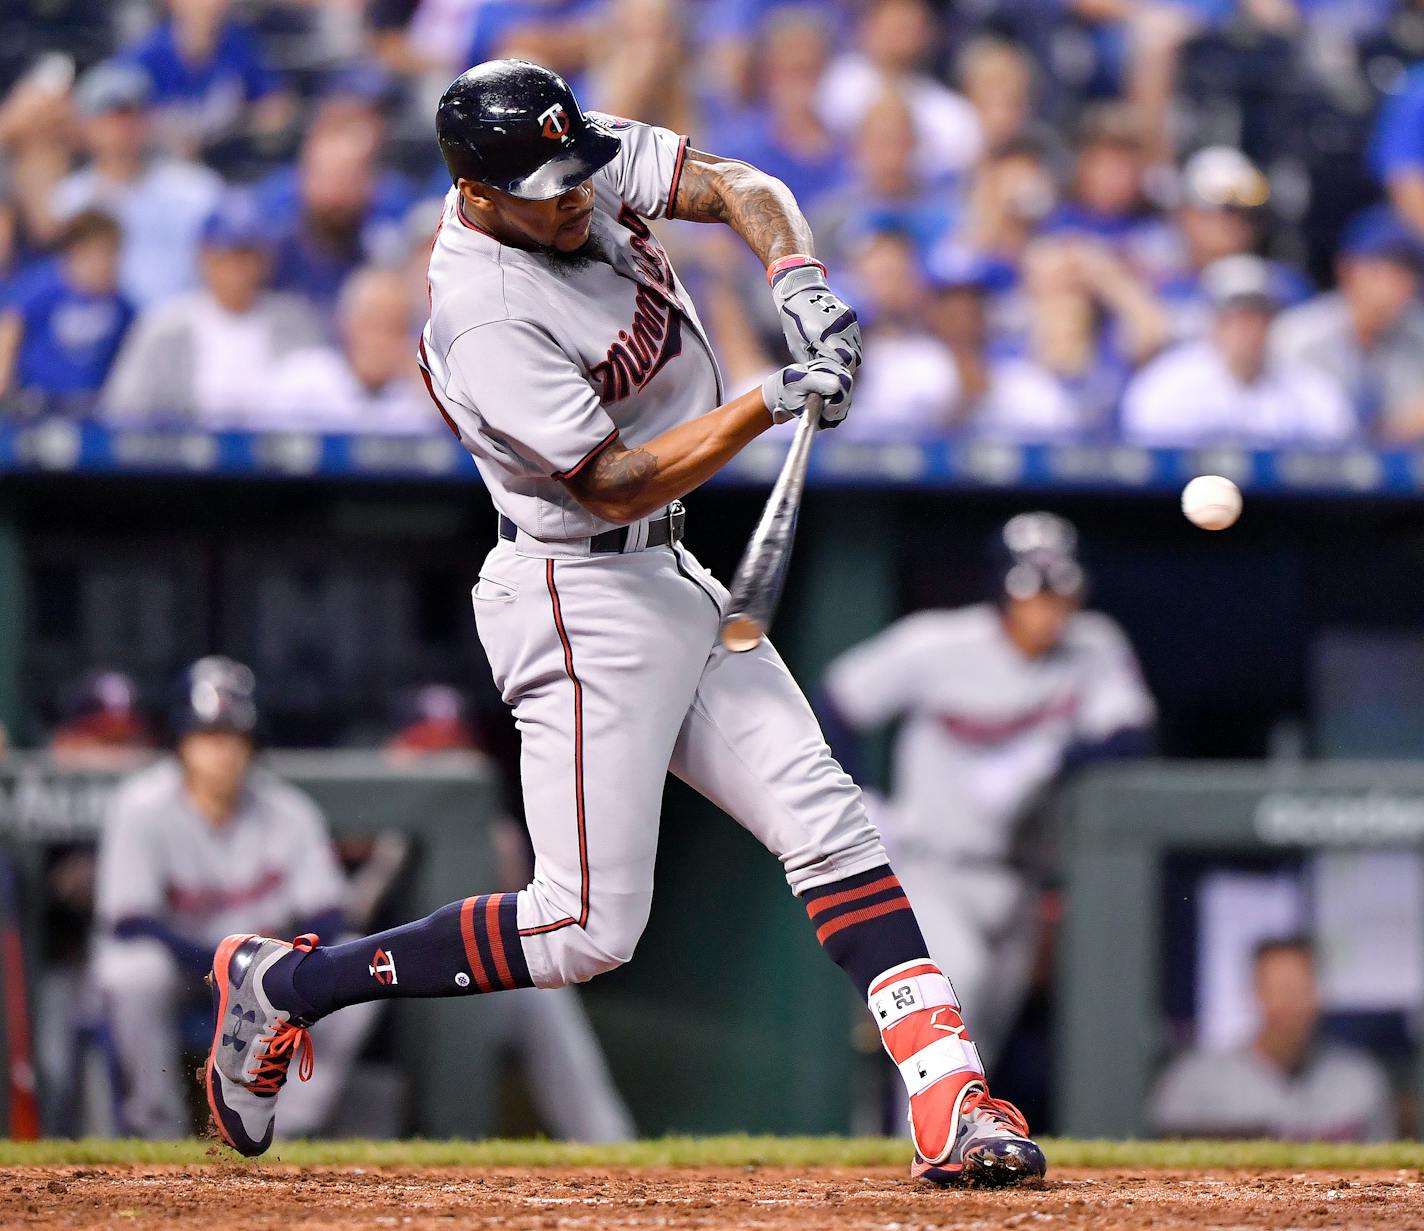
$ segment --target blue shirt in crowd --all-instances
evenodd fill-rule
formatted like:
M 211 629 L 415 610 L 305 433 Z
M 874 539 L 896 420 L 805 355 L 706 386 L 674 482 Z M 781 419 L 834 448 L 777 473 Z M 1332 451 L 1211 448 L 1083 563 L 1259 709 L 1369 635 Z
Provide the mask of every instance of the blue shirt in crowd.
M 70 285 L 60 259 L 50 259 L 18 275 L 0 295 L 0 310 L 18 312 L 24 328 L 16 366 L 14 386 L 57 394 L 96 392 L 101 388 L 135 313 L 130 303 L 118 292 L 96 295 Z
M 1406 170 L 1424 171 L 1424 64 L 1409 71 L 1404 77 L 1399 90 L 1386 100 L 1380 112 L 1370 153 L 1373 170 L 1382 181 Z
M 265 97 L 279 88 L 280 80 L 264 63 L 255 37 L 239 23 L 227 23 L 221 31 L 209 59 L 196 63 L 186 60 L 177 43 L 172 23 L 163 23 L 148 36 L 115 57 L 120 62 L 136 65 L 149 76 L 152 86 L 152 103 L 156 108 L 189 111 L 198 127 L 207 134 L 221 131 L 235 124 L 245 105 Z
M 1295 0 L 1296 7 L 1308 23 L 1318 22 L 1333 27 L 1353 31 L 1357 33 L 1376 28 L 1387 20 L 1395 5 L 1396 0 Z M 1202 23 L 1212 26 L 1224 25 L 1238 16 L 1242 7 L 1239 0 L 1176 0 L 1177 5 L 1193 13 Z
M 271 174 L 257 187 L 257 204 L 274 238 L 273 289 L 301 294 L 328 308 L 333 304 L 347 275 L 366 262 L 397 260 L 404 250 L 406 214 L 420 197 L 409 180 L 394 171 L 377 172 L 373 194 L 350 248 L 336 248 L 310 232 L 304 223 L 298 167 L 290 165 Z M 449 190 L 449 175 L 445 175 L 442 193 Z
M 465 58 L 467 64 L 477 64 L 503 53 L 502 45 L 508 33 L 526 25 L 560 25 L 596 15 L 601 8 L 601 0 L 486 0 L 475 7 L 471 18 L 470 39 Z M 584 95 L 576 90 L 581 101 Z
M 845 150 L 832 141 L 820 156 L 807 156 L 788 148 L 775 133 L 770 118 L 755 112 L 741 114 L 736 121 L 714 129 L 706 146 L 720 155 L 740 159 L 782 180 L 792 191 L 798 202 L 804 206 L 842 184 L 846 173 Z

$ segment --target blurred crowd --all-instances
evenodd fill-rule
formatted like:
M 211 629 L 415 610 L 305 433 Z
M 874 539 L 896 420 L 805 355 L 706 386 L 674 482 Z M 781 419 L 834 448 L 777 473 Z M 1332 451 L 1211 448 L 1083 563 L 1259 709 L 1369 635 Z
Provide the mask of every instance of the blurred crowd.
M 495 55 L 521 54 L 564 71 L 587 106 L 687 132 L 695 147 L 753 162 L 789 183 L 815 226 L 821 255 L 865 322 L 867 362 L 846 436 L 893 441 L 964 433 L 1018 440 L 1124 440 L 1144 444 L 1402 444 L 1424 437 L 1424 312 L 1418 297 L 1424 226 L 1424 0 L 427 0 L 3 0 L 0 47 L 0 422 L 63 414 L 127 424 L 409 433 L 445 430 L 418 384 L 412 345 L 425 315 L 424 261 L 447 179 L 432 136 L 433 100 L 466 65 Z M 665 238 L 711 329 L 732 388 L 748 388 L 779 360 L 779 333 L 754 259 L 722 228 L 669 225 Z

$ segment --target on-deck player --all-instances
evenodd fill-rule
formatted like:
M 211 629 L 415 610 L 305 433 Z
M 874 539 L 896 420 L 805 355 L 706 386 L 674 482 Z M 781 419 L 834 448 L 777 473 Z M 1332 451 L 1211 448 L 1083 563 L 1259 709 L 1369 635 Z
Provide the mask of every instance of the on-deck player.
M 431 315 L 420 345 L 420 363 L 439 411 L 472 454 L 499 512 L 498 537 L 473 592 L 477 624 L 494 676 L 522 731 L 522 780 L 537 869 L 527 889 L 457 901 L 423 920 L 353 943 L 322 947 L 309 935 L 290 944 L 242 934 L 225 938 L 212 963 L 216 1029 L 206 1069 L 210 1105 L 225 1141 L 248 1155 L 269 1145 L 277 1099 L 294 1056 L 310 1072 L 308 1025 L 343 1006 L 399 996 L 447 996 L 584 981 L 628 961 L 649 914 L 661 797 L 669 769 L 730 813 L 777 855 L 827 951 L 865 994 L 908 1089 L 918 1177 L 1005 1183 L 1043 1174 L 1045 1163 L 1017 1109 L 991 1097 L 949 981 L 934 963 L 855 786 L 832 757 L 807 703 L 769 642 L 731 655 L 717 640 L 726 591 L 682 545 L 684 497 L 766 429 L 801 414 L 810 393 L 822 395 L 828 424 L 844 418 L 862 343 L 854 313 L 829 290 L 806 223 L 785 185 L 748 165 L 699 153 L 668 130 L 581 111 L 563 79 L 529 62 L 498 60 L 471 68 L 444 93 L 436 130 L 453 181 L 430 260 Z M 719 373 L 696 310 L 646 220 L 663 216 L 729 224 L 763 261 L 795 362 L 746 395 L 724 402 Z
M 994 601 L 909 615 L 836 659 L 827 670 L 824 689 L 828 732 L 846 764 L 856 764 L 852 735 L 897 720 L 892 798 L 871 811 L 919 907 L 919 917 L 932 952 L 953 962 L 963 1006 L 972 1017 L 982 1060 L 993 1067 L 1028 991 L 1038 940 L 1037 884 L 1016 859 L 1019 834 L 1030 810 L 1070 761 L 1146 754 L 1156 710 L 1126 636 L 1110 616 L 1082 609 L 1089 581 L 1077 555 L 1077 532 L 1070 523 L 1048 512 L 1016 514 L 994 536 Z

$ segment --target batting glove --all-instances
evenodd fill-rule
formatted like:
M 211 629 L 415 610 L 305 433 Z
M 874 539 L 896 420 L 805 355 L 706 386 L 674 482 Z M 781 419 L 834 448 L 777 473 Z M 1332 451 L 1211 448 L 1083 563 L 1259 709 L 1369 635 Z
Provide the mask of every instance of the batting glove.
M 823 401 L 820 423 L 821 428 L 832 428 L 843 420 L 848 412 L 854 379 L 850 371 L 840 363 L 817 359 L 805 364 L 793 364 L 774 373 L 763 382 L 762 391 L 765 403 L 775 423 L 783 423 L 802 414 L 809 396 L 820 395 Z
M 775 262 L 768 268 L 768 278 L 783 330 L 793 361 L 804 363 L 816 358 L 835 360 L 854 374 L 861 364 L 863 347 L 861 332 L 855 312 L 832 292 L 827 285 L 824 266 L 808 257 L 790 256 Z

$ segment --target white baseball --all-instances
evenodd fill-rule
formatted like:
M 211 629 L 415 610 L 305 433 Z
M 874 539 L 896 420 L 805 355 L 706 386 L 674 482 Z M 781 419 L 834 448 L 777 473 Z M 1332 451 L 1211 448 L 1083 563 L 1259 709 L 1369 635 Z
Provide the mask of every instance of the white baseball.
M 1243 506 L 1242 494 L 1236 484 L 1229 479 L 1219 475 L 1203 475 L 1192 479 L 1182 491 L 1181 504 L 1184 515 L 1199 528 L 1216 531 L 1228 528 L 1238 520 Z

